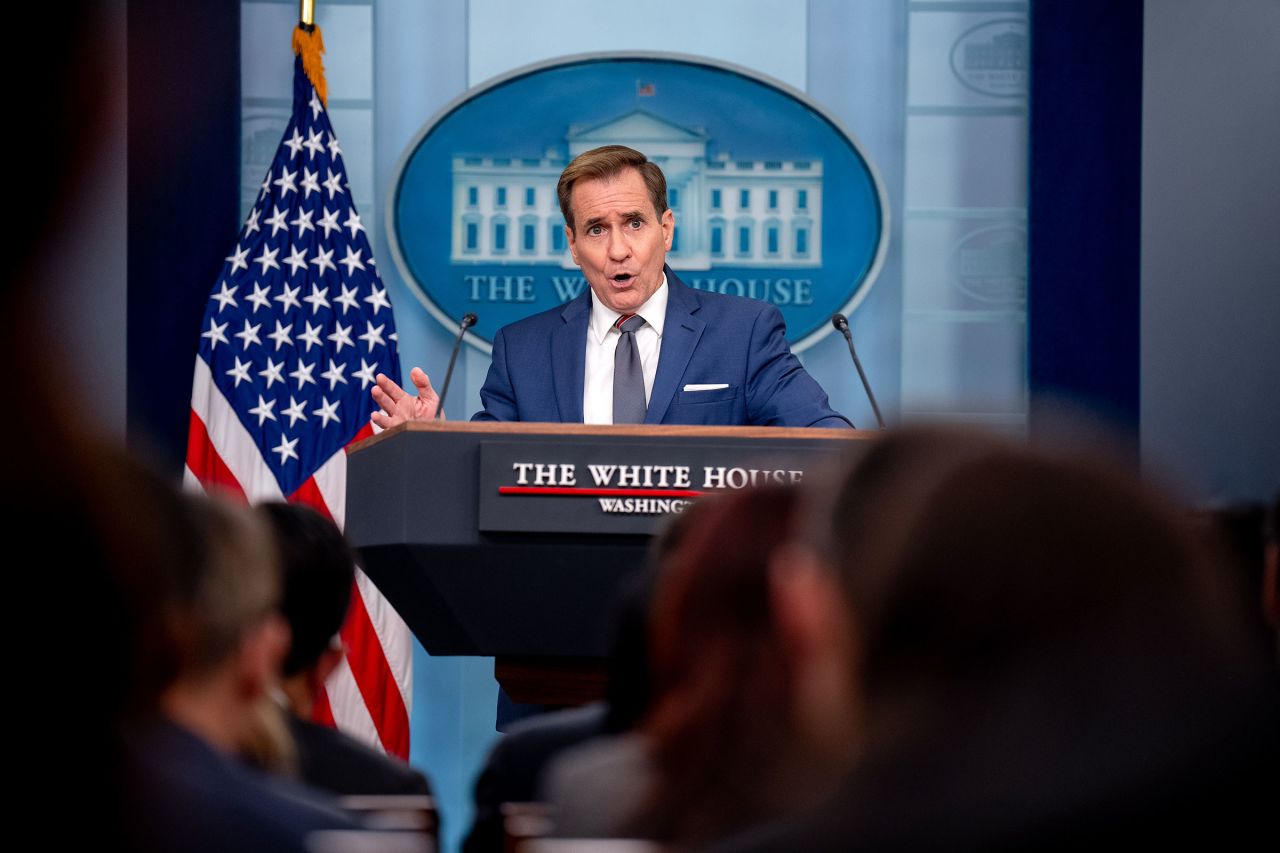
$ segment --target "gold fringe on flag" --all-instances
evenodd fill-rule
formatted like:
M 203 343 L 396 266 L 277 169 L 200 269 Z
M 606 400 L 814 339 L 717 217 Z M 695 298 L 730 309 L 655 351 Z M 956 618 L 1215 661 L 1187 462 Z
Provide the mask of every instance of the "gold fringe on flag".
M 293 52 L 301 57 L 304 71 L 314 87 L 322 103 L 327 108 L 327 86 L 324 75 L 322 56 L 325 50 L 321 32 L 318 26 L 312 26 L 310 31 L 299 25 L 293 32 L 292 41 Z

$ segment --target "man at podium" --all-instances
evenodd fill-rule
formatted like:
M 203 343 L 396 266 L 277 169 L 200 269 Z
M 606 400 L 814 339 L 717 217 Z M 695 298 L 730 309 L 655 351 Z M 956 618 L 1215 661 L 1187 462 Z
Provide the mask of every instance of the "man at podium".
M 582 153 L 566 167 L 556 186 L 570 249 L 590 288 L 566 304 L 503 327 L 494 338 L 492 363 L 480 393 L 483 407 L 472 419 L 602 424 L 619 423 L 851 427 L 849 420 L 831 409 L 826 394 L 790 350 L 779 309 L 759 300 L 694 290 L 682 282 L 664 262 L 673 240 L 674 215 L 667 205 L 666 179 L 659 167 L 633 148 L 611 145 Z M 373 414 L 373 422 L 384 428 L 408 421 L 435 418 L 439 399 L 426 373 L 416 366 L 409 376 L 418 393 L 410 394 L 381 373 L 371 395 L 381 410 Z

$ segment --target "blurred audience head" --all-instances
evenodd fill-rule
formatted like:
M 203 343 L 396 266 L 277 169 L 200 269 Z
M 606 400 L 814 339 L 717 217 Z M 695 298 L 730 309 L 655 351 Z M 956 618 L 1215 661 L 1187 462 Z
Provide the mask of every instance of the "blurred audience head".
M 344 536 L 331 521 L 310 508 L 297 504 L 275 502 L 260 505 L 259 509 L 272 531 L 282 564 L 283 588 L 280 610 L 290 629 L 291 645 L 282 665 L 282 688 L 292 713 L 303 719 L 311 719 L 327 678 L 341 663 L 345 654 L 339 635 L 350 604 L 355 576 L 355 556 Z
M 811 758 L 794 735 L 791 718 L 791 673 L 771 611 L 770 564 L 774 551 L 791 535 L 798 501 L 794 490 L 779 486 L 703 498 L 681 519 L 678 539 L 667 547 L 661 562 L 650 622 L 650 644 L 654 704 L 641 729 L 651 738 L 650 753 L 658 775 L 643 820 L 648 827 L 665 824 L 658 834 L 683 843 L 694 843 L 783 814 L 804 802 L 803 792 L 817 790 L 817 786 L 798 785 L 800 767 L 812 769 Z M 804 781 L 817 782 L 816 770 Z
M 1099 657 L 1170 675 L 1198 661 L 1210 670 L 1233 659 L 1241 633 L 1230 577 L 1175 510 L 1126 473 L 1086 459 L 1058 458 L 984 435 L 923 428 L 887 438 L 868 451 L 837 494 L 823 547 L 828 564 L 836 567 L 857 626 L 858 682 L 867 696 L 936 691 L 971 693 L 1046 658 L 1079 668 L 1060 670 L 1055 679 L 1096 679 Z
M 700 512 L 691 505 L 686 511 L 665 517 L 652 540 L 647 565 L 624 581 L 615 595 L 611 607 L 612 640 L 608 665 L 605 698 L 607 709 L 603 728 L 605 733 L 614 734 L 629 731 L 639 723 L 650 709 L 653 697 L 652 670 L 650 663 L 650 617 L 660 567 L 666 563 L 682 543 L 686 533 L 694 527 Z
M 826 619 L 803 582 L 783 583 L 784 611 L 814 636 L 832 639 L 820 665 L 797 664 L 811 682 L 832 677 L 831 659 L 842 657 L 852 685 L 847 718 L 860 735 L 861 796 L 899 796 L 898 807 L 920 819 L 878 827 L 888 833 L 922 831 L 927 817 L 946 813 L 947 836 L 961 846 L 962 825 L 978 833 L 1027 821 L 1140 810 L 1196 787 L 1217 785 L 1243 761 L 1273 698 L 1250 642 L 1231 571 L 1192 531 L 1184 515 L 1121 468 L 1087 458 L 1058 456 L 971 431 L 915 427 L 884 436 L 867 448 L 826 500 L 807 560 L 826 571 L 843 593 L 845 621 Z M 831 703 L 817 702 L 810 716 L 832 720 Z M 821 688 L 800 694 L 822 698 Z
M 283 675 L 288 678 L 310 669 L 335 652 L 340 656 L 342 651 L 335 641 L 349 607 L 355 575 L 355 556 L 344 536 L 332 522 L 314 510 L 302 505 L 274 502 L 259 506 L 271 527 L 280 553 L 283 577 L 283 592 L 280 609 L 290 627 L 292 638 L 290 649 L 283 665 Z
M 280 601 L 279 565 L 271 533 L 259 515 L 248 509 L 203 496 L 181 495 L 183 523 L 193 545 L 189 559 L 170 563 L 161 582 L 167 595 L 160 603 L 160 636 L 154 646 L 158 664 L 172 664 L 173 676 L 160 692 L 160 712 L 216 745 L 233 750 L 254 731 L 255 706 L 278 680 L 280 665 L 289 643 L 289 629 L 277 612 Z
M 1264 567 L 1262 586 L 1262 605 L 1265 619 L 1273 632 L 1277 661 L 1280 661 L 1280 493 L 1271 504 L 1265 529 L 1265 538 L 1263 559 Z
M 1280 651 L 1277 625 L 1280 620 L 1280 610 L 1277 606 L 1273 570 L 1268 568 L 1268 547 L 1274 552 L 1272 508 L 1261 502 L 1240 502 L 1194 510 L 1192 517 L 1219 549 L 1235 576 L 1243 604 L 1243 611 L 1253 617 L 1248 623 L 1260 644 L 1266 649 Z
M 648 634 L 648 620 L 656 574 L 652 569 L 646 568 L 631 576 L 615 595 L 612 614 L 613 634 L 607 668 L 605 695 L 606 710 L 602 731 L 608 735 L 632 730 L 649 709 L 652 698 L 649 667 Z

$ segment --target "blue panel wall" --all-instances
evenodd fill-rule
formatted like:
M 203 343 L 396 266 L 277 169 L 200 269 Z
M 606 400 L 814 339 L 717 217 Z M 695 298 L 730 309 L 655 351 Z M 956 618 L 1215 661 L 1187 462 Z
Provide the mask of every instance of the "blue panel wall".
M 1032 116 L 1031 120 L 1028 325 L 1032 431 L 1049 424 L 1059 402 L 1067 401 L 1101 416 L 1136 438 L 1139 406 L 1139 358 L 1142 53 L 1143 4 L 1138 0 L 1081 0 L 1074 2 L 1039 2 L 1032 4 Z
M 1198 503 L 1270 499 L 1280 491 L 1280 244 L 1280 48 L 1280 4 L 1269 0 L 1223 0 L 1210 4 L 1187 0 L 1164 0 L 1146 4 L 1144 20 L 1141 445 L 1144 467 L 1170 472 Z
M 166 0 L 134 0 L 128 4 L 128 313 L 128 434 L 130 445 L 147 453 L 176 477 L 181 472 L 189 417 L 191 381 L 202 315 L 212 282 L 240 228 L 237 206 L 240 121 L 240 3 L 236 0 L 215 0 L 200 4 L 171 3 Z

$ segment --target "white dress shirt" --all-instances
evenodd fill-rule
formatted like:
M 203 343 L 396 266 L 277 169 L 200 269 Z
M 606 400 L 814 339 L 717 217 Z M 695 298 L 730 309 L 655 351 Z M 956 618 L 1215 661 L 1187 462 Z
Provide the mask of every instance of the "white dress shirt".
M 613 391 L 615 351 L 622 333 L 613 326 L 621 314 L 603 305 L 592 292 L 592 308 L 586 343 L 583 409 L 585 424 L 613 424 Z M 669 292 L 665 273 L 661 285 L 636 312 L 647 322 L 634 333 L 641 362 L 647 403 L 651 396 L 657 366 Z

